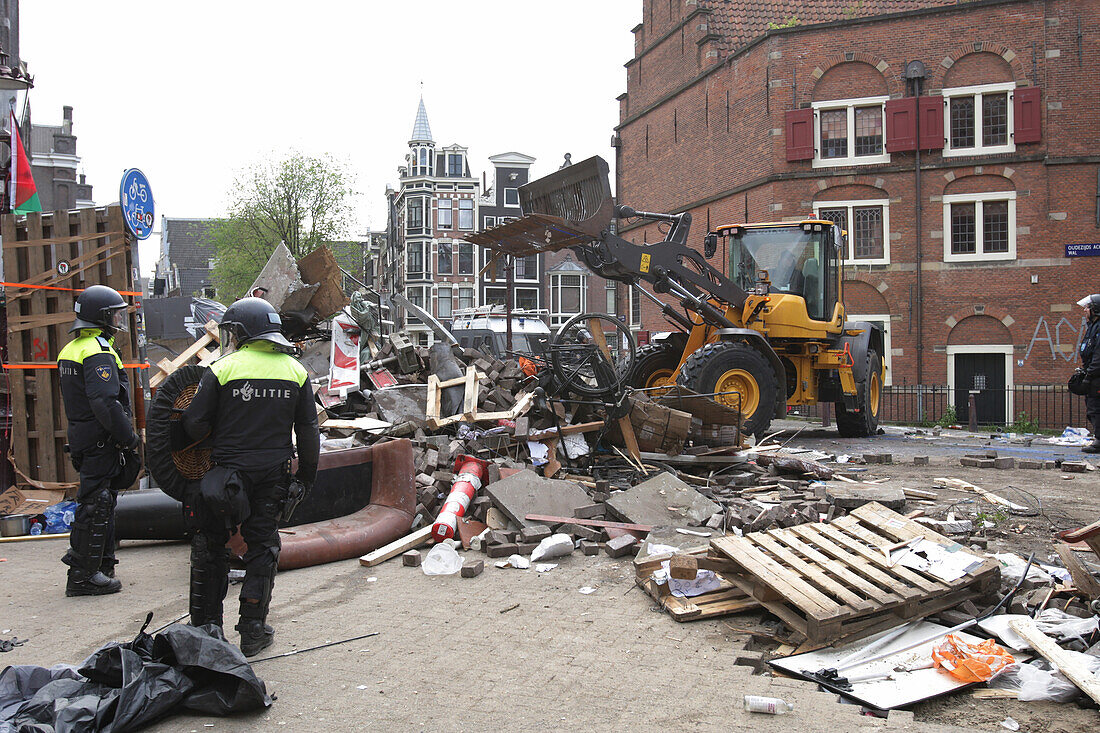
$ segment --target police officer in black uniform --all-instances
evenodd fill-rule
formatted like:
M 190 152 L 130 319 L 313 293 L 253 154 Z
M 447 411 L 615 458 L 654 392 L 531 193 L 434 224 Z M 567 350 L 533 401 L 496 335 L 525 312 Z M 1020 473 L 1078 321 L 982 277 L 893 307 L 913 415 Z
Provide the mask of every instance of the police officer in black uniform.
M 1093 443 L 1081 449 L 1087 453 L 1100 453 L 1100 294 L 1093 294 L 1077 302 L 1088 311 L 1088 324 L 1080 345 L 1081 367 L 1089 380 L 1090 390 L 1086 397 L 1086 416 L 1094 435 Z
M 294 359 L 295 348 L 281 333 L 281 318 L 266 300 L 245 297 L 228 308 L 220 323 L 222 348 L 236 349 L 215 361 L 201 379 L 196 393 L 179 422 L 187 434 L 172 441 L 193 443 L 209 436 L 215 466 L 203 479 L 196 495 L 185 500 L 185 513 L 193 528 L 190 614 L 192 625 L 222 624 L 222 605 L 227 589 L 228 554 L 225 544 L 237 524 L 248 547 L 245 557 L 245 576 L 240 595 L 240 649 L 249 657 L 271 644 L 275 632 L 266 622 L 280 549 L 278 523 L 314 482 L 319 456 L 319 436 L 313 391 L 304 368 Z M 291 477 L 292 429 L 297 438 L 298 471 Z
M 114 512 L 118 491 L 133 483 L 140 468 L 136 449 L 140 441 L 132 426 L 128 378 L 113 344 L 113 335 L 127 327 L 127 305 L 120 294 L 110 287 L 95 285 L 84 290 L 75 302 L 76 318 L 70 331 L 80 333 L 61 350 L 58 359 L 62 395 L 68 424 L 68 446 L 73 463 L 80 475 L 76 509 L 71 527 L 70 548 L 62 559 L 69 566 L 66 596 L 99 595 L 119 592 L 122 583 L 114 577 L 115 555 Z

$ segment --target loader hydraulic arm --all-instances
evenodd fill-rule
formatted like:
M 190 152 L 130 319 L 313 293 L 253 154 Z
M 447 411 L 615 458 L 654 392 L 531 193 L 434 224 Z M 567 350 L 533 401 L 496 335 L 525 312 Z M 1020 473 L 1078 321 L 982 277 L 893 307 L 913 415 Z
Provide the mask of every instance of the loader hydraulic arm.
M 663 214 L 636 211 L 628 206 L 618 206 L 617 211 L 620 218 L 635 217 L 672 223 L 664 241 L 646 245 L 636 245 L 607 231 L 598 239 L 574 247 L 587 266 L 602 277 L 636 285 L 640 279 L 652 283 L 654 291 L 673 295 L 688 309 L 700 315 L 706 323 L 723 328 L 735 326 L 710 301 L 715 299 L 737 308 L 742 308 L 749 294 L 709 264 L 700 253 L 686 244 L 691 221 L 691 213 Z M 662 310 L 680 325 L 690 328 L 684 317 L 666 305 Z

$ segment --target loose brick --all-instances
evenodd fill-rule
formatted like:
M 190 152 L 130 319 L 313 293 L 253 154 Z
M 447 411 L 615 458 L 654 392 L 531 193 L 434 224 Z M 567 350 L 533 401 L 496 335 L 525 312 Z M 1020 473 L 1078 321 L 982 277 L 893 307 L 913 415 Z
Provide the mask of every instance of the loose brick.
M 521 542 L 517 544 L 517 553 L 523 555 L 530 555 L 538 545 L 538 542 L 528 542 L 530 543 Z
M 1062 461 L 1061 470 L 1068 473 L 1083 473 L 1087 471 L 1087 464 L 1082 461 Z
M 415 550 L 411 550 L 403 553 L 402 558 L 403 565 L 407 567 L 419 567 L 422 563 L 422 557 L 419 551 Z
M 999 457 L 994 459 L 994 468 L 999 469 L 1011 469 L 1015 468 L 1015 457 L 1007 456 L 1005 457 Z
M 599 542 L 585 541 L 580 542 L 580 549 L 585 556 L 593 556 L 599 554 Z
M 929 465 L 929 456 L 914 456 L 913 462 L 915 466 L 916 465 L 924 466 Z
M 464 563 L 460 571 L 461 577 L 466 578 L 476 577 L 482 573 L 484 569 L 484 560 L 476 560 L 478 561 Z
M 588 519 L 603 515 L 605 514 L 606 510 L 605 505 L 601 503 L 596 503 L 588 505 L 574 508 L 573 515 L 576 518 L 584 518 Z
M 695 557 L 687 555 L 674 555 L 670 560 L 670 577 L 677 579 L 693 580 L 697 577 L 698 571 L 698 563 Z
M 504 543 L 506 544 L 489 545 L 486 549 L 487 556 L 491 558 L 498 558 L 507 557 L 518 552 L 518 545 L 515 543 Z
M 606 552 L 610 557 L 620 557 L 635 552 L 637 548 L 637 538 L 631 535 L 626 534 L 614 538 L 608 541 L 605 546 Z
M 960 457 L 960 464 L 964 466 L 980 468 L 993 468 L 995 464 L 995 459 L 987 458 L 981 458 L 966 456 Z
M 520 529 L 520 536 L 523 542 L 528 543 L 537 543 L 548 537 L 552 534 L 550 528 L 544 525 L 534 525 Z

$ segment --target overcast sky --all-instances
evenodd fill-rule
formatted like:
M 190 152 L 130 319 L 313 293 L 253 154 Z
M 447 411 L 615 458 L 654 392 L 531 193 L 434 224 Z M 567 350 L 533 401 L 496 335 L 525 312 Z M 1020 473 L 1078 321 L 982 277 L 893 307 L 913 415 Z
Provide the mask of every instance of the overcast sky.
M 625 63 L 633 54 L 632 28 L 640 19 L 640 0 L 556 0 L 538 3 L 515 0 L 380 2 L 249 0 L 154 2 L 146 0 L 22 0 L 20 24 L 21 56 L 36 79 L 30 98 L 34 123 L 60 125 L 63 105 L 73 105 L 77 150 L 98 206 L 117 201 L 120 178 L 128 167 L 142 168 L 150 180 L 157 204 L 157 232 L 142 249 L 142 271 L 150 271 L 159 245 L 160 217 L 214 217 L 225 213 L 226 194 L 237 172 L 259 159 L 295 148 L 309 154 L 330 153 L 350 163 L 360 192 L 358 232 L 384 227 L 386 185 L 396 185 L 422 90 L 435 142 L 468 146 L 474 175 L 489 170 L 488 156 L 513 150 L 537 157 L 533 177 L 554 171 L 568 151 L 576 162 L 597 153 L 613 163 L 610 139 L 619 115 L 616 97 L 626 89 Z

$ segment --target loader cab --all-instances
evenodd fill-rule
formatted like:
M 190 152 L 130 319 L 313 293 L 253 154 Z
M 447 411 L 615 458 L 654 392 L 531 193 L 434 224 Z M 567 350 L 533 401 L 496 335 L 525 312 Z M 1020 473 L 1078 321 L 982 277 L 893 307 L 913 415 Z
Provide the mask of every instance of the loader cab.
M 794 295 L 805 299 L 807 314 L 813 321 L 832 321 L 839 298 L 838 283 L 840 230 L 833 222 L 808 220 L 800 222 L 730 226 L 721 228 L 717 233 L 726 238 L 730 278 L 747 292 L 759 292 L 766 285 L 768 292 Z M 767 285 L 760 279 L 766 271 Z

